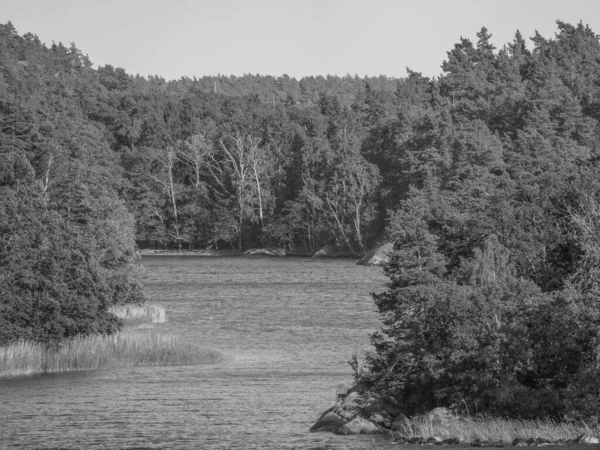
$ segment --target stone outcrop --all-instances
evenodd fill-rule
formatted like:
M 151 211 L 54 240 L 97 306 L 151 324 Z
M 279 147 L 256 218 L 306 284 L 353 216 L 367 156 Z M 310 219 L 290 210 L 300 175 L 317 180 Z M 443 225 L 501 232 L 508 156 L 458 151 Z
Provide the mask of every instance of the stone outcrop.
M 600 439 L 598 437 L 588 434 L 583 434 L 573 441 L 576 443 L 595 444 L 596 444 L 600 443 Z
M 348 422 L 343 425 L 335 431 L 335 434 L 342 435 L 372 434 L 376 434 L 381 432 L 379 428 L 375 424 L 368 420 L 360 416 L 356 416 L 355 418 Z
M 389 261 L 389 255 L 393 248 L 393 243 L 387 242 L 383 244 L 372 249 L 362 258 L 357 262 L 358 265 L 375 266 L 379 266 L 387 264 Z
M 316 423 L 311 427 L 310 431 L 328 431 L 343 435 L 358 434 L 373 434 L 392 429 L 395 422 L 397 426 L 399 422 L 405 418 L 394 399 L 381 399 L 365 395 L 357 391 L 351 391 L 347 395 L 340 395 L 335 405 L 323 413 Z
M 313 254 L 312 258 L 329 257 L 333 257 L 334 255 L 334 251 L 333 247 L 328 245 L 322 248 Z

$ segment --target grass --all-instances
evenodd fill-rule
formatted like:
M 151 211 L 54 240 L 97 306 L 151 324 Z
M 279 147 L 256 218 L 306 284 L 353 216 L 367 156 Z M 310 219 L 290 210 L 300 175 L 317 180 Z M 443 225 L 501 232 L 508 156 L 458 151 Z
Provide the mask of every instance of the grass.
M 217 352 L 205 349 L 178 336 L 156 332 L 156 330 L 132 330 L 131 326 L 142 323 L 160 323 L 165 321 L 165 309 L 159 306 L 149 305 L 145 307 L 122 308 L 114 313 L 123 318 L 127 327 L 122 331 L 109 336 L 103 335 L 80 336 L 61 342 L 59 348 L 55 350 L 34 342 L 18 341 L 6 347 L 0 347 L 0 378 L 43 373 L 90 370 L 102 370 L 123 367 L 189 365 L 208 364 L 220 361 L 222 356 Z
M 122 319 L 125 326 L 128 326 L 145 323 L 164 323 L 166 320 L 166 314 L 163 306 L 152 304 L 145 304 L 141 305 L 132 305 L 114 306 L 108 311 Z
M 478 440 L 482 442 L 496 442 L 511 443 L 516 439 L 544 439 L 551 442 L 573 440 L 585 433 L 589 434 L 598 435 L 599 429 L 592 428 L 583 423 L 573 423 L 559 422 L 548 419 L 536 420 L 526 420 L 485 417 L 448 420 L 444 422 L 432 420 L 426 417 L 418 417 L 405 420 L 401 429 L 394 433 L 395 436 L 406 439 L 417 438 L 427 439 L 433 437 L 443 440 L 457 437 L 463 444 Z

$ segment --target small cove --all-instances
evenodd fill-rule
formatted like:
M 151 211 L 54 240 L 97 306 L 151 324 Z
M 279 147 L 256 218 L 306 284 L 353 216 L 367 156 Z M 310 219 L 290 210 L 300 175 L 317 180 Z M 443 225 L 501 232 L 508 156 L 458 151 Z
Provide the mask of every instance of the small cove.
M 332 404 L 337 383 L 353 381 L 347 361 L 353 353 L 368 349 L 370 333 L 380 326 L 369 292 L 382 290 L 386 279 L 379 268 L 360 267 L 350 260 L 316 260 L 304 258 L 253 258 L 152 256 L 144 257 L 146 294 L 149 302 L 163 304 L 167 311 L 167 323 L 155 325 L 162 331 L 178 334 L 224 353 L 225 361 L 216 365 L 124 369 L 120 370 L 46 375 L 0 380 L 0 439 L 7 448 L 140 448 L 392 448 L 391 442 L 379 436 L 343 437 L 325 433 L 308 433 L 309 428 L 320 412 Z

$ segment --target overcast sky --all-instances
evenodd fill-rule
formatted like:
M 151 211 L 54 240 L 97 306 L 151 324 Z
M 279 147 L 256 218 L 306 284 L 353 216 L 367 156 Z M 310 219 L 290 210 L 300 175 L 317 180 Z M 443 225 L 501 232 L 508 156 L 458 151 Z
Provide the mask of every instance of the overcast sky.
M 493 35 L 493 41 L 497 48 L 512 40 L 517 29 L 528 39 L 536 29 L 545 37 L 554 37 L 557 19 L 574 24 L 581 21 L 600 34 L 600 0 L 293 0 L 0 0 L 0 23 L 11 21 L 20 34 L 32 32 L 48 45 L 54 42 L 72 43 L 89 56 L 95 66 L 110 64 L 133 74 L 162 76 L 167 79 L 220 74 L 240 75 L 247 73 L 279 76 L 285 73 L 296 78 L 312 75 L 386 75 L 400 78 L 406 75 L 406 67 L 430 77 L 439 75 L 441 62 L 461 36 L 476 40 L 475 33 L 484 25 Z

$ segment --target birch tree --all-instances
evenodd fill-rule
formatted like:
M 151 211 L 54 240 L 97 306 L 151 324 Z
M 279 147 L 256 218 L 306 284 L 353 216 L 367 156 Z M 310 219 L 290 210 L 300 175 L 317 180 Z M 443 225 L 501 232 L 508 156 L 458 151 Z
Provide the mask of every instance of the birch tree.
M 268 159 L 259 145 L 259 139 L 255 136 L 245 133 L 237 132 L 219 139 L 217 151 L 207 152 L 207 168 L 223 194 L 232 199 L 235 205 L 236 215 L 236 230 L 238 237 L 238 248 L 241 252 L 243 245 L 243 228 L 246 221 L 258 222 L 264 227 L 264 220 L 266 204 L 269 197 L 267 175 L 269 163 Z
M 175 178 L 175 169 L 178 159 L 175 149 L 171 146 L 167 146 L 163 148 L 153 149 L 149 150 L 150 167 L 147 174 L 154 182 L 161 186 L 168 199 L 173 216 L 172 227 L 172 232 L 168 229 L 168 225 L 165 225 L 166 232 L 173 234 L 172 236 L 178 244 L 179 248 L 181 248 L 183 236 L 181 236 L 180 229 L 177 202 L 178 187 Z M 156 210 L 161 222 L 164 223 L 163 217 Z

